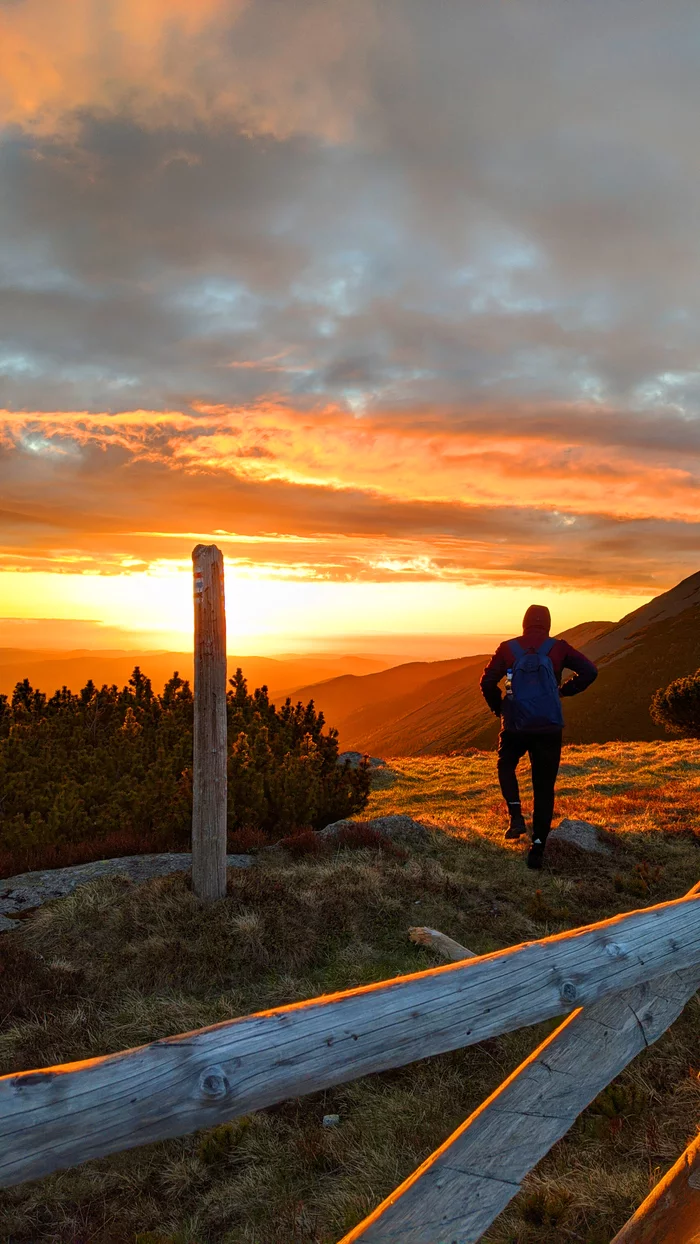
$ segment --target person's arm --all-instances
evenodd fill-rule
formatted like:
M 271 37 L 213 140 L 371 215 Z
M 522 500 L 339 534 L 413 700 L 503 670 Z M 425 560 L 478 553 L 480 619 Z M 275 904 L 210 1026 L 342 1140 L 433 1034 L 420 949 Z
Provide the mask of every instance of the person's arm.
M 560 689 L 560 696 L 565 697 L 574 696 L 586 690 L 595 680 L 598 674 L 597 666 L 582 653 L 567 643 L 567 649 L 563 664 L 565 668 L 572 670 L 574 675 L 563 683 Z
M 499 683 L 505 676 L 509 667 L 509 657 L 501 644 L 485 668 L 480 681 L 481 692 L 488 706 L 495 715 L 500 717 L 503 696 Z

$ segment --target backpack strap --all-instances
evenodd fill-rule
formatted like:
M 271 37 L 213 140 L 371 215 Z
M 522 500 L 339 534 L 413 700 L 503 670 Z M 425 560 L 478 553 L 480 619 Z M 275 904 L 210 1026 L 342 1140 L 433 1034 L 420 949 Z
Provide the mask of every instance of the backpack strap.
M 507 643 L 515 660 L 524 654 L 524 650 L 517 639 L 512 639 Z
M 556 638 L 549 637 L 537 650 L 539 654 L 549 656 L 550 653 L 556 642 Z

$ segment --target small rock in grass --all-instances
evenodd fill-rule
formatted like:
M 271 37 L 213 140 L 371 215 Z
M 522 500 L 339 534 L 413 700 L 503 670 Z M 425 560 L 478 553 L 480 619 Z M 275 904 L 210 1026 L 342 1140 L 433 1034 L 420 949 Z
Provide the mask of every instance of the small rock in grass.
M 368 826 L 385 837 L 394 840 L 404 841 L 412 839 L 426 841 L 429 837 L 429 831 L 424 825 L 403 814 L 391 814 L 393 815 L 380 816 L 364 822 Z M 340 830 L 351 827 L 358 822 L 349 819 L 345 819 L 330 824 L 320 831 L 321 836 L 327 838 L 334 837 Z
M 322 1125 L 327 1128 L 335 1127 L 340 1124 L 340 1115 L 336 1114 L 323 1115 Z
M 386 766 L 386 761 L 380 758 L 372 757 L 357 751 L 344 751 L 337 756 L 338 763 L 350 762 L 350 768 L 358 768 L 366 756 L 369 766 L 373 769 Z
M 610 855 L 610 849 L 599 840 L 598 828 L 594 824 L 581 820 L 564 818 L 554 832 L 555 839 L 567 842 L 586 852 Z

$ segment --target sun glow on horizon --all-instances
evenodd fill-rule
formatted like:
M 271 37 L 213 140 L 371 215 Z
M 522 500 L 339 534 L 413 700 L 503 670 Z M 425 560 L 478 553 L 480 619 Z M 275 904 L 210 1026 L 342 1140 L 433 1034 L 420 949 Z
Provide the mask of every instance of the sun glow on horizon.
M 265 569 L 226 567 L 227 636 L 230 650 L 263 652 L 284 650 L 291 642 L 312 648 L 325 646 L 337 633 L 361 646 L 366 638 L 411 636 L 417 633 L 439 636 L 517 632 L 525 608 L 534 600 L 545 600 L 550 606 L 556 631 L 590 620 L 616 620 L 649 600 L 649 596 L 578 591 L 564 592 L 530 586 L 474 585 L 442 581 L 354 582 L 265 577 Z M 86 620 L 106 628 L 117 628 L 141 644 L 150 636 L 154 646 L 190 649 L 193 636 L 191 564 L 175 560 L 128 572 L 111 574 L 6 571 L 0 577 L 0 617 L 7 619 L 47 619 Z

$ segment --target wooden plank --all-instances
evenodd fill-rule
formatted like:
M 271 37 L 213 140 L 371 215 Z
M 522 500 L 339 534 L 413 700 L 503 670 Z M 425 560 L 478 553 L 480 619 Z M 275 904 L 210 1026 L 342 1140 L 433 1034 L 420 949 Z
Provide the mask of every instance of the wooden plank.
M 578 1116 L 639 1052 L 665 1032 L 700 985 L 700 964 L 576 1011 L 405 1181 L 374 1212 L 341 1240 L 343 1244 L 474 1244 L 519 1191 L 522 1179 L 567 1131 Z M 423 930 L 438 951 L 457 955 L 462 947 L 432 930 Z
M 227 717 L 226 704 L 227 678 L 223 556 L 216 546 L 198 545 L 193 551 L 194 605 L 194 717 L 192 847 L 192 880 L 194 893 L 201 899 L 216 900 L 226 895 L 227 767 Z
M 611 1244 L 700 1244 L 700 1133 L 687 1148 L 676 1163 L 659 1182 L 629 1221 L 614 1238 Z
M 442 965 L 417 974 L 235 1020 L 103 1058 L 0 1078 L 0 1186 L 13 1184 L 108 1153 L 183 1134 L 294 1097 L 460 1047 L 567 1012 L 673 970 L 688 968 L 700 961 L 700 897 L 681 899 L 482 957 Z

